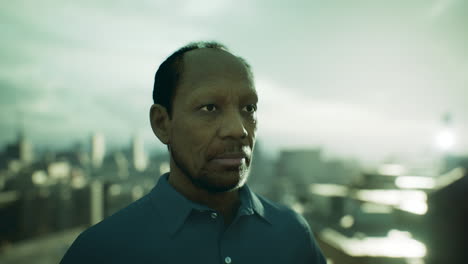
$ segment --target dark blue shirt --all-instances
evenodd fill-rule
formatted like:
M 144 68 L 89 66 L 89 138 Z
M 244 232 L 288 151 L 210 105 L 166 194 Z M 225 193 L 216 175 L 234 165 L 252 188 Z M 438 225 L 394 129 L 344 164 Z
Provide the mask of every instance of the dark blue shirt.
M 168 174 L 161 176 L 157 184 L 150 193 L 113 215 L 86 230 L 76 239 L 63 258 L 61 264 L 76 263 L 167 263 L 182 264 L 195 263 L 210 264 L 237 263 L 247 264 L 251 263 L 286 264 L 326 264 L 325 260 L 315 241 L 309 226 L 303 217 L 287 207 L 273 203 L 255 194 L 245 185 L 240 190 L 241 203 L 236 217 L 226 229 L 222 217 L 218 212 L 203 205 L 192 202 L 176 191 L 168 182 Z

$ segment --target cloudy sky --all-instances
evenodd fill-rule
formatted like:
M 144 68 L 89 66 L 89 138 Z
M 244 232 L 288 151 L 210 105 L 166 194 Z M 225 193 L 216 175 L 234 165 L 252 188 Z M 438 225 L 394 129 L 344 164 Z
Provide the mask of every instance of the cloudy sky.
M 468 153 L 468 96 L 468 1 L 454 0 L 384 0 L 328 1 L 230 0 L 190 1 L 186 0 L 92 1 L 51 0 L 37 1 L 16 0 L 3 2 L 0 14 L 0 146 L 14 139 L 18 127 L 23 126 L 30 140 L 39 145 L 61 146 L 77 141 L 85 141 L 92 132 L 103 132 L 109 144 L 127 144 L 132 135 L 142 135 L 148 148 L 163 148 L 152 134 L 148 121 L 154 73 L 161 62 L 175 49 L 193 40 L 218 40 L 252 63 L 260 96 L 259 115 L 259 137 L 263 149 L 271 153 L 283 148 L 320 147 L 332 156 L 353 157 L 363 160 L 380 160 L 390 157 L 416 157 L 435 152 L 434 138 L 441 126 L 441 116 L 449 111 L 453 118 L 453 128 L 457 136 L 454 152 Z

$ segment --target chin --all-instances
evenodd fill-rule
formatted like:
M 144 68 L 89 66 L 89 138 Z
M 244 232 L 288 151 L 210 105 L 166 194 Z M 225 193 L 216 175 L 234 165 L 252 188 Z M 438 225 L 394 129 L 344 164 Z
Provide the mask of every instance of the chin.
M 202 188 L 211 193 L 221 193 L 226 192 L 233 191 L 243 186 L 247 179 L 248 175 L 248 171 L 241 171 L 238 170 L 234 171 L 224 171 L 220 172 L 208 173 L 204 174 L 199 180 L 198 178 L 196 185 Z

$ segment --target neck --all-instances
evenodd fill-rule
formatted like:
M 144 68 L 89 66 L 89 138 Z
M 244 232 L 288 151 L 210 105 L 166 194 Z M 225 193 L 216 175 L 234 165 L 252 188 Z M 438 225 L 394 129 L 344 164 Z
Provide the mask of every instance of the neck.
M 214 209 L 222 215 L 226 226 L 230 224 L 234 218 L 240 205 L 239 189 L 237 189 L 230 191 L 218 193 L 213 193 L 194 185 L 190 179 L 185 175 L 175 166 L 171 166 L 171 170 L 168 181 L 176 190 L 188 199 L 197 203 L 205 205 L 212 209 Z

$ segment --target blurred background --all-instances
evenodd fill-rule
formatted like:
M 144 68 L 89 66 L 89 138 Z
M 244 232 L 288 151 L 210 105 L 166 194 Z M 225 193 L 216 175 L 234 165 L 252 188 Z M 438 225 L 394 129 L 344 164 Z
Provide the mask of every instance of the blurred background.
M 225 44 L 252 65 L 260 98 L 258 139 L 249 183 L 258 193 L 289 206 L 305 216 L 330 264 L 402 263 L 409 264 L 440 263 L 464 263 L 467 258 L 468 212 L 467 184 L 468 150 L 468 2 L 460 0 L 393 0 L 320 1 L 234 0 L 122 1 L 19 0 L 2 2 L 0 10 L 0 263 L 58 263 L 68 247 L 80 232 L 146 194 L 169 167 L 167 151 L 152 133 L 148 118 L 154 74 L 161 62 L 176 49 L 192 41 L 215 40 Z

